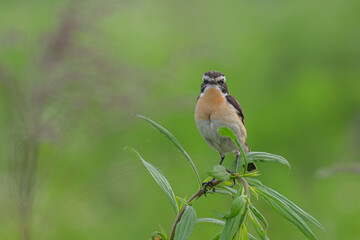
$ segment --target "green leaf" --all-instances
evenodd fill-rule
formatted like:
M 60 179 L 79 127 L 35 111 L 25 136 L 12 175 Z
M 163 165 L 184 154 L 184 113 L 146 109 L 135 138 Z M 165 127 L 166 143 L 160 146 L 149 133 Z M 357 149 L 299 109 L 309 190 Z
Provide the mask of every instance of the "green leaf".
M 238 192 L 239 191 L 231 187 L 226 186 L 222 186 L 222 188 L 223 188 L 234 194 L 237 194 Z
M 325 231 L 325 229 L 320 223 L 318 220 L 302 209 L 294 203 L 287 198 L 276 191 L 264 185 L 259 181 L 254 179 L 249 179 L 252 183 L 257 185 L 258 187 L 262 187 L 263 191 L 265 191 L 268 195 L 272 195 L 276 198 L 280 199 L 283 202 L 305 221 L 309 223 L 313 224 L 321 229 Z
M 268 191 L 272 193 L 272 194 L 280 199 L 288 205 L 293 211 L 307 222 L 315 225 L 325 231 L 325 228 L 321 225 L 319 221 L 308 213 L 302 209 L 294 203 L 279 193 L 272 189 L 265 186 L 264 187 L 268 189 Z
M 218 133 L 219 131 L 220 135 L 230 137 L 236 144 L 238 146 L 242 156 L 243 156 L 244 162 L 244 175 L 247 171 L 247 158 L 244 151 L 239 142 L 237 138 L 231 129 L 230 129 L 226 127 L 222 127 L 218 128 Z
M 220 237 L 219 240 L 227 240 L 232 239 L 243 224 L 248 211 L 247 204 L 248 204 L 246 200 L 246 204 L 244 208 L 242 208 L 242 211 L 237 216 L 232 218 L 228 218 L 225 223 L 225 225 Z
M 189 155 L 181 145 L 177 139 L 166 129 L 157 123 L 150 119 L 144 116 L 140 115 L 136 115 L 136 116 L 149 122 L 154 127 L 159 130 L 159 132 L 165 135 L 176 147 L 188 161 L 190 164 L 193 171 L 196 176 L 199 186 L 201 189 L 202 183 L 199 174 L 194 163 Z
M 300 231 L 302 231 L 307 238 L 312 240 L 316 240 L 317 238 L 308 226 L 305 221 L 305 219 L 309 220 L 308 216 L 310 215 L 306 213 L 307 215 L 302 214 L 303 210 L 299 211 L 300 208 L 283 196 L 275 191 L 261 184 L 260 186 L 257 181 L 253 181 L 248 178 L 248 183 L 253 186 L 254 186 L 256 191 L 268 202 L 270 206 L 286 219 L 296 225 Z M 311 219 L 316 219 L 314 218 L 311 216 Z M 307 218 L 302 218 L 305 216 Z
M 291 168 L 291 167 L 288 161 L 284 158 L 278 155 L 273 154 L 265 152 L 250 152 L 245 154 L 246 156 L 247 163 L 252 163 L 250 162 L 258 163 L 269 162 L 280 163 L 285 165 Z M 233 161 L 226 167 L 231 170 L 235 169 L 236 163 L 236 161 Z M 243 165 L 244 163 L 243 157 L 241 156 L 239 160 L 239 165 Z
M 233 196 L 237 194 L 238 194 L 238 190 L 235 189 L 231 187 L 225 186 L 217 186 L 216 189 L 215 193 L 217 193 Z
M 234 194 L 229 191 L 225 189 L 220 188 L 216 188 L 216 189 L 215 193 L 218 194 L 222 194 L 226 195 L 233 196 L 233 195 Z
M 239 225 L 241 225 L 241 217 L 240 215 L 236 216 L 237 217 L 227 219 L 223 230 L 221 234 L 219 239 L 222 240 L 228 240 L 233 238 L 233 237 L 236 233 L 239 228 Z
M 180 222 L 177 225 L 175 231 L 175 235 L 174 240 L 185 240 L 189 239 L 195 226 L 197 219 L 196 213 L 193 207 L 191 206 L 186 206 L 186 208 L 182 217 L 181 218 Z
M 218 133 L 219 131 L 220 135 L 230 137 L 236 144 L 240 149 L 241 147 L 241 146 L 237 138 L 231 129 L 230 129 L 226 127 L 222 127 L 218 128 Z
M 227 213 L 222 213 L 215 210 L 211 211 L 219 218 L 223 219 L 226 214 Z
M 237 197 L 234 199 L 229 212 L 223 217 L 225 219 L 232 218 L 238 215 L 242 209 L 243 211 L 245 207 L 247 202 L 246 197 L 245 195 L 240 195 L 242 196 Z
M 242 227 L 242 235 L 241 239 L 244 240 L 248 240 L 248 234 L 247 229 L 245 225 L 245 223 Z
M 268 224 L 264 216 L 252 205 L 250 205 L 249 209 L 252 214 L 258 219 L 262 222 L 265 227 L 265 231 L 268 227 Z
M 255 215 L 253 214 L 251 210 L 250 209 L 250 213 L 249 215 L 252 222 L 257 233 L 261 239 L 262 240 L 269 240 L 268 236 L 267 235 L 265 230 L 263 229 Z
M 220 186 L 216 188 L 217 192 L 220 188 L 225 190 L 231 193 L 232 194 L 237 194 L 238 192 L 239 191 L 231 187 L 225 186 Z
M 198 218 L 197 221 L 197 223 L 213 223 L 213 224 L 222 226 L 226 224 L 225 223 L 224 221 L 213 218 Z
M 222 232 L 220 232 L 218 233 L 211 238 L 210 240 L 219 240 L 220 236 Z
M 166 240 L 167 238 L 162 232 L 158 231 L 154 231 L 151 236 L 151 239 L 154 240 L 155 238 L 155 236 L 159 236 L 163 239 Z
M 258 239 L 249 233 L 248 234 L 248 239 L 251 240 L 258 240 Z
M 175 212 L 175 214 L 178 214 L 178 209 L 175 197 L 175 195 L 168 181 L 162 172 L 157 168 L 143 159 L 139 153 L 134 149 L 131 147 L 125 147 L 134 153 L 142 162 L 154 179 L 159 186 L 166 195 L 169 200 L 170 201 Z
M 184 205 L 189 205 L 188 201 L 180 197 L 176 196 L 176 199 L 181 202 L 181 204 L 179 208 L 180 209 L 182 209 Z
M 298 228 L 308 239 L 312 240 L 316 240 L 317 238 L 302 218 L 300 217 L 294 212 L 286 205 L 281 205 L 283 204 L 278 201 L 276 201 L 272 199 L 265 195 L 261 195 L 278 213 L 298 227 Z
M 228 173 L 225 167 L 220 165 L 215 165 L 212 171 L 207 172 L 208 175 L 222 181 L 229 181 L 231 176 L 230 173 Z
M 286 159 L 281 156 L 265 152 L 248 152 L 250 153 L 246 153 L 247 161 L 250 162 L 272 162 L 281 163 L 288 166 L 290 169 L 291 167 L 289 163 Z
M 160 223 L 159 225 L 160 231 L 164 237 L 164 239 L 168 239 L 168 236 L 165 229 L 164 228 Z

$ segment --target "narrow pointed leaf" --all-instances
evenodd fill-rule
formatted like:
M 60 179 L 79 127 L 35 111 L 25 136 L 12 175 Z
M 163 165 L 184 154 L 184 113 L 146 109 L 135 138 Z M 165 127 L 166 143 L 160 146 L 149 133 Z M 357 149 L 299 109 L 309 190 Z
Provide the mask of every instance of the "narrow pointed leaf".
M 219 239 L 222 240 L 228 240 L 233 238 L 233 237 L 236 233 L 239 228 L 239 225 L 241 225 L 241 217 L 240 215 L 236 216 L 237 217 L 227 219 L 223 230 L 221 234 Z
M 211 238 L 210 240 L 219 240 L 220 236 L 222 232 L 220 232 L 218 233 Z
M 207 172 L 208 175 L 222 181 L 229 181 L 231 176 L 230 173 L 228 173 L 225 167 L 220 165 L 215 165 L 212 170 L 212 171 Z
M 247 161 L 250 162 L 273 162 L 280 163 L 286 165 L 290 168 L 291 168 L 290 164 L 289 163 L 284 157 L 277 155 L 265 152 L 248 152 L 250 153 L 246 153 Z
M 254 183 L 259 189 L 259 187 L 269 195 L 273 196 L 275 198 L 279 199 L 283 202 L 305 221 L 309 223 L 313 224 L 323 230 L 325 230 L 318 220 L 302 209 L 294 203 L 287 198 L 276 191 L 264 185 L 259 181 L 255 179 L 250 179 L 253 185 Z
M 268 227 L 268 225 L 267 221 L 263 215 L 252 205 L 249 208 L 250 212 L 255 216 L 256 216 L 256 218 L 262 222 L 265 227 L 265 231 Z
M 138 117 L 147 121 L 154 127 L 159 130 L 159 132 L 166 136 L 176 147 L 180 152 L 187 160 L 191 166 L 191 167 L 193 171 L 196 176 L 199 186 L 201 187 L 202 182 L 201 181 L 199 174 L 194 163 L 189 155 L 181 145 L 177 139 L 166 129 L 157 123 L 150 119 L 144 116 L 140 115 L 135 115 Z
M 280 163 L 285 165 L 291 168 L 290 164 L 289 163 L 286 159 L 281 156 L 275 154 L 264 152 L 250 152 L 245 154 L 246 156 L 247 163 L 252 163 L 250 162 L 258 163 L 269 162 Z M 232 170 L 233 169 L 235 169 L 236 161 L 232 161 L 227 167 Z M 241 156 L 239 160 L 239 165 L 243 165 L 244 163 L 243 157 Z
M 134 149 L 131 147 L 125 147 L 134 153 L 140 159 L 151 175 L 162 190 L 166 195 L 172 205 L 173 208 L 175 212 L 175 214 L 178 214 L 178 209 L 176 200 L 175 195 L 172 189 L 170 184 L 167 179 L 161 171 L 157 168 L 143 159 L 139 153 Z
M 181 202 L 181 204 L 179 208 L 179 209 L 183 209 L 181 208 L 185 205 L 189 205 L 188 201 L 184 199 L 177 196 L 176 195 L 176 199 Z
M 244 209 L 246 206 L 247 201 L 245 196 L 244 195 L 240 195 L 242 196 L 237 197 L 234 199 L 229 212 L 223 217 L 225 219 L 232 218 L 238 215 L 239 215 L 240 211 L 244 210 Z
M 215 193 L 218 194 L 222 194 L 232 196 L 233 194 L 229 191 L 225 189 L 220 188 L 216 188 L 216 189 Z
M 225 213 L 219 212 L 215 210 L 211 211 L 219 218 L 224 219 L 224 216 L 228 213 Z
M 161 224 L 159 224 L 160 232 L 164 235 L 165 239 L 168 239 L 168 236 L 165 229 L 164 228 Z
M 258 239 L 249 233 L 248 234 L 248 239 L 251 240 L 258 240 Z
M 231 187 L 225 186 L 217 186 L 216 189 L 215 193 L 219 193 L 233 196 L 236 195 L 241 195 L 241 191 L 242 187 L 239 188 L 240 192 L 239 194 L 238 190 Z M 225 184 L 228 183 L 233 184 L 233 182 L 231 181 L 227 182 L 225 182 Z
M 266 195 L 261 194 L 262 196 L 278 213 L 298 227 L 298 228 L 308 239 L 313 240 L 317 240 L 316 236 L 314 234 L 303 219 L 300 217 L 286 205 L 284 205 L 278 201 L 275 201 L 271 198 Z
M 248 240 L 249 239 L 248 236 L 248 232 L 246 227 L 245 224 L 242 226 L 242 235 L 241 239 L 244 240 Z
M 192 233 L 194 228 L 197 221 L 197 218 L 196 213 L 193 207 L 191 206 L 186 206 L 186 208 L 182 217 L 181 218 L 180 222 L 177 225 L 175 231 L 175 235 L 174 240 L 185 240 L 189 239 Z
M 282 195 L 274 190 L 263 185 L 263 187 L 269 191 L 269 193 L 273 194 L 273 196 L 275 196 L 280 199 L 284 202 L 295 212 L 302 218 L 307 222 L 313 224 L 317 226 L 323 230 L 325 230 L 325 229 L 316 218 L 315 218 L 305 211 L 298 206 L 287 198 Z
M 266 232 L 262 227 L 258 220 L 251 210 L 250 209 L 250 214 L 249 214 L 251 221 L 252 222 L 257 233 L 261 240 L 269 240 L 268 236 L 267 236 Z
M 197 221 L 197 223 L 213 223 L 213 224 L 222 226 L 225 225 L 225 222 L 221 220 L 213 218 L 198 218 Z
M 257 181 L 253 181 L 252 179 L 248 179 L 248 183 L 253 186 L 258 193 L 260 195 L 268 202 L 270 206 L 286 219 L 296 225 L 300 231 L 302 231 L 307 238 L 312 240 L 316 240 L 317 238 L 308 226 L 305 221 L 305 219 L 309 220 L 309 218 L 302 218 L 306 215 L 303 215 L 297 208 L 300 208 L 283 196 L 270 188 L 263 185 Z M 294 205 L 297 207 L 296 209 Z
M 159 239 L 154 237 L 159 236 L 161 237 L 161 238 L 165 240 L 166 238 L 166 237 L 163 233 L 159 231 L 156 231 L 152 233 L 151 238 L 152 240 Z
M 226 186 L 222 186 L 222 188 L 223 188 L 234 194 L 237 194 L 238 192 L 239 191 L 231 187 Z
M 225 225 L 220 237 L 219 240 L 228 240 L 233 238 L 237 232 L 241 227 L 244 222 L 248 211 L 247 210 L 247 202 L 246 205 L 242 210 L 238 216 L 232 218 L 228 218 L 225 223 Z

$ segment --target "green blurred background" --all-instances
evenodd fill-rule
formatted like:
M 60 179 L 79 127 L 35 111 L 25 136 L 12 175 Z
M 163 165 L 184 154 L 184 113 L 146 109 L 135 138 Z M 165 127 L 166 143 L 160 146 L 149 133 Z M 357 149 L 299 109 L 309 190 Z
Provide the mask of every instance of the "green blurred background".
M 161 168 L 168 178 L 177 195 L 184 197 L 196 191 L 196 180 L 189 166 L 173 145 L 146 122 L 133 116 L 136 112 L 159 122 L 173 133 L 192 157 L 203 179 L 206 171 L 219 162 L 218 154 L 209 148 L 198 132 L 193 118 L 196 99 L 200 91 L 201 78 L 204 71 L 215 70 L 225 73 L 230 91 L 240 102 L 245 112 L 249 146 L 254 151 L 264 151 L 282 155 L 293 165 L 291 170 L 277 164 L 258 164 L 263 183 L 279 191 L 316 217 L 326 227 L 326 232 L 313 228 L 319 239 L 359 240 L 360 198 L 360 47 L 360 0 L 299 1 L 166 1 L 162 0 L 92 1 L 3 1 L 0 6 L 0 239 L 8 240 L 17 239 L 148 239 L 159 223 L 169 231 L 175 217 L 167 199 L 137 158 L 122 147 L 129 145 L 138 150 L 146 160 Z M 283 219 L 260 199 L 255 203 L 269 221 L 268 235 L 272 239 L 306 239 L 297 228 Z M 226 210 L 231 200 L 223 196 L 214 195 L 201 199 L 195 206 L 199 217 L 215 217 L 211 210 Z M 221 229 L 217 226 L 201 224 L 196 227 L 191 239 L 208 239 Z

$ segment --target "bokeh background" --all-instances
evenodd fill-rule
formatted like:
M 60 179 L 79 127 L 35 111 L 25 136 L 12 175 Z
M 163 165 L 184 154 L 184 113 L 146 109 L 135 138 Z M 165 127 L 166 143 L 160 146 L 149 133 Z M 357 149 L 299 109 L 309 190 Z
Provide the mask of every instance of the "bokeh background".
M 142 114 L 160 123 L 173 133 L 192 157 L 204 179 L 208 170 L 219 161 L 217 153 L 209 148 L 196 129 L 193 115 L 203 72 L 215 69 L 226 74 L 230 91 L 240 102 L 245 112 L 249 146 L 255 151 L 264 151 L 282 155 L 293 165 L 291 170 L 277 164 L 258 164 L 263 183 L 279 191 L 316 217 L 326 227 L 326 232 L 313 228 L 319 239 L 359 240 L 360 190 L 360 4 L 358 0 L 230 1 L 166 1 L 162 0 L 76 1 L 59 0 L 13 1 L 2 0 L 0 4 L 0 239 L 44 240 L 85 239 L 148 239 L 153 231 L 159 229 L 159 224 L 169 231 L 175 217 L 167 199 L 137 158 L 122 147 L 129 145 L 138 150 L 146 160 L 161 168 L 168 178 L 177 195 L 185 197 L 196 191 L 196 180 L 187 162 L 171 143 L 143 120 L 134 117 L 134 113 Z M 260 199 L 256 203 L 269 222 L 268 236 L 272 239 L 306 239 L 298 229 L 282 218 Z M 214 195 L 200 200 L 195 206 L 199 217 L 215 217 L 211 210 L 225 211 L 231 202 L 227 197 Z M 208 239 L 220 230 L 218 226 L 198 224 L 191 239 Z

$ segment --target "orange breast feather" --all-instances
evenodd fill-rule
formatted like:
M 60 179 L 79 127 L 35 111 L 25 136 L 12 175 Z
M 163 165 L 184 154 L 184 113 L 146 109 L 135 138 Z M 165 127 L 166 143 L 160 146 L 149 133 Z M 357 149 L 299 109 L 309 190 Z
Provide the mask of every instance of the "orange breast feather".
M 226 98 L 222 94 L 220 90 L 216 88 L 211 88 L 206 90 L 203 96 L 198 100 L 195 111 L 195 120 L 216 120 L 225 121 L 229 123 L 232 122 L 237 123 L 241 120 L 237 114 L 235 108 L 228 104 Z
M 195 111 L 195 118 L 201 120 L 209 120 L 217 115 L 221 114 L 220 110 L 221 111 L 228 107 L 227 106 L 226 100 L 225 98 L 222 94 L 219 89 L 215 88 L 211 88 L 207 90 L 206 90 L 203 96 L 198 100 Z

